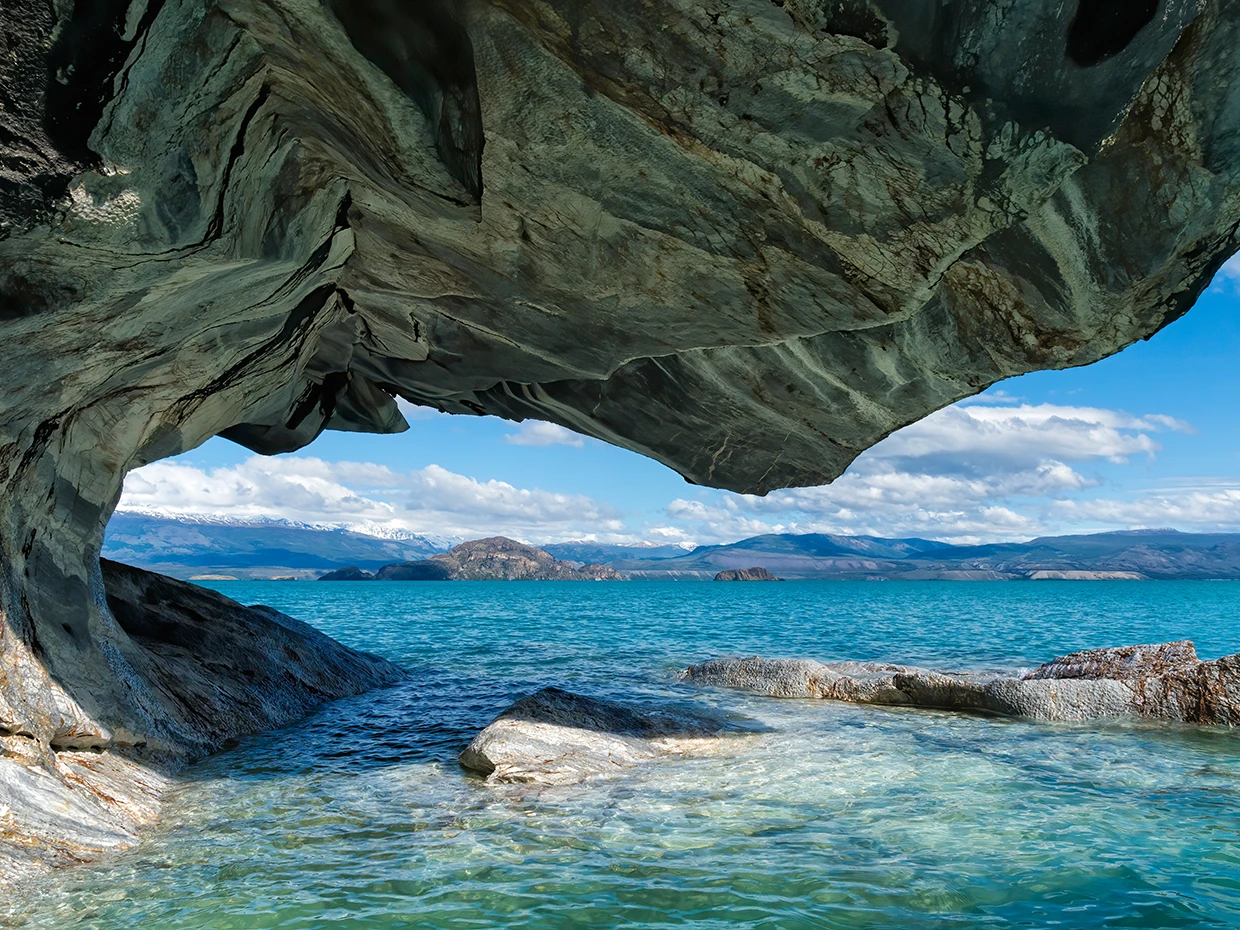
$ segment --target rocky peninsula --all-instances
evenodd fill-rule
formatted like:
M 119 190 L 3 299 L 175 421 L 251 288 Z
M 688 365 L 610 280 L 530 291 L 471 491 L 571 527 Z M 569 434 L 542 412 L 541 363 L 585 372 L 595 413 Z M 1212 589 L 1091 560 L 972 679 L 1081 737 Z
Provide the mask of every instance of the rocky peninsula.
M 1090 650 L 1059 657 L 1023 675 L 963 674 L 872 662 L 818 662 L 804 659 L 718 658 L 687 668 L 683 680 L 700 685 L 733 688 L 776 697 L 828 699 L 858 703 L 984 712 L 1049 721 L 1079 721 L 1124 717 L 1231 726 L 1240 725 L 1240 655 L 1201 662 L 1190 641 Z
M 101 709 L 94 694 L 77 682 L 52 683 L 41 697 L 44 716 L 37 723 L 55 735 L 46 743 L 32 730 L 9 730 L 0 735 L 0 806 L 0 885 L 9 884 L 43 866 L 89 861 L 136 842 L 142 829 L 158 819 L 161 797 L 177 769 L 238 737 L 292 723 L 324 702 L 400 681 L 405 673 L 386 660 L 346 648 L 310 626 L 265 606 L 247 607 L 207 589 L 105 560 L 101 565 L 109 611 L 123 635 L 124 658 L 142 675 L 130 683 L 140 696 L 151 726 L 143 733 L 110 728 L 94 715 Z M 38 654 L 28 654 L 5 666 L 2 681 L 9 690 L 38 664 Z M 12 690 L 0 693 L 0 710 L 11 709 Z
M 373 574 L 352 566 L 324 574 L 318 581 L 394 581 L 495 580 L 618 581 L 625 577 L 618 572 L 603 565 L 576 563 L 557 559 L 544 550 L 503 537 L 493 537 L 464 543 L 445 553 L 437 554 L 426 560 L 416 560 L 384 566 Z

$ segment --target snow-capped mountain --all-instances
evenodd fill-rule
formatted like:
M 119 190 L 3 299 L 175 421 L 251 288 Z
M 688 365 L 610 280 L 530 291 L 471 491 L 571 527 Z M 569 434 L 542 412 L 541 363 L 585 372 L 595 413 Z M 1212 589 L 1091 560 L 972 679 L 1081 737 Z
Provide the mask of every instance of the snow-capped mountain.
M 457 541 L 428 537 L 375 524 L 324 526 L 270 518 L 243 519 L 227 517 L 125 511 L 116 513 L 108 524 L 102 556 L 177 577 L 230 576 L 239 578 L 312 577 L 349 564 L 372 570 L 393 562 L 420 559 L 450 549 Z

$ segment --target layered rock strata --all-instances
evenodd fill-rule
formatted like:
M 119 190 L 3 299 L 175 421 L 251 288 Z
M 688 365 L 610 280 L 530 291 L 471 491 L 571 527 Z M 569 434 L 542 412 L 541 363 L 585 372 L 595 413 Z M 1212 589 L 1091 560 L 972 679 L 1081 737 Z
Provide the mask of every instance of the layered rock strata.
M 632 0 L 323 0 L 36 0 L 0 5 L 0 423 L 0 668 L 0 726 L 48 744 L 176 744 L 179 722 L 149 700 L 143 655 L 108 608 L 97 553 L 126 472 L 222 435 L 265 454 L 300 449 L 326 428 L 390 433 L 408 428 L 397 399 L 454 413 L 540 418 L 656 458 L 698 483 L 752 492 L 828 481 L 890 431 L 1013 374 L 1090 363 L 1156 331 L 1186 311 L 1236 245 L 1240 219 L 1240 6 L 1218 0 L 966 3 Z
M 188 761 L 211 752 L 236 737 L 292 723 L 323 702 L 395 682 L 404 674 L 386 660 L 351 650 L 301 622 L 268 607 L 245 607 L 209 590 L 106 560 L 102 567 L 109 611 L 126 635 L 126 659 L 140 676 L 133 681 L 152 724 L 145 736 L 80 729 L 63 733 L 50 743 L 31 730 L 7 730 L 0 737 L 0 884 L 7 884 L 43 866 L 88 861 L 135 842 L 141 829 L 154 821 L 170 775 Z M 89 681 L 57 682 L 45 702 L 64 718 L 78 719 L 88 714 L 94 696 Z M 20 681 L 25 665 L 4 667 L 5 682 Z M 36 664 L 33 653 L 22 661 Z
M 724 737 L 753 733 L 761 728 L 751 721 L 698 709 L 633 707 L 547 687 L 514 703 L 489 724 L 460 755 L 461 765 L 487 777 L 488 782 L 557 785 L 576 783 L 592 776 L 611 774 L 660 757 L 690 753 L 718 752 L 727 748 Z
M 683 678 L 698 685 L 735 688 L 778 697 L 830 699 L 858 703 L 978 711 L 1050 721 L 1077 721 L 1121 717 L 1143 718 L 1231 726 L 1240 725 L 1240 655 L 1201 662 L 1190 641 L 1092 650 L 1060 657 L 1023 676 L 944 673 L 905 666 L 863 662 L 822 663 L 799 659 L 723 658 L 688 667 Z

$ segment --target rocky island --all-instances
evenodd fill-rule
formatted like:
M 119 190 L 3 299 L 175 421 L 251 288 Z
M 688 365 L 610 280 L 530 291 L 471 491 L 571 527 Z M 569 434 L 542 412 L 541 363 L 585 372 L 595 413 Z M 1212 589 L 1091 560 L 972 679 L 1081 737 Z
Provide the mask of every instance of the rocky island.
M 445 553 L 437 554 L 428 559 L 411 561 L 384 566 L 374 575 L 352 566 L 324 574 L 318 581 L 384 581 L 501 580 L 613 581 L 624 579 L 621 574 L 603 565 L 575 563 L 556 559 L 544 550 L 503 537 L 493 537 L 464 543 Z

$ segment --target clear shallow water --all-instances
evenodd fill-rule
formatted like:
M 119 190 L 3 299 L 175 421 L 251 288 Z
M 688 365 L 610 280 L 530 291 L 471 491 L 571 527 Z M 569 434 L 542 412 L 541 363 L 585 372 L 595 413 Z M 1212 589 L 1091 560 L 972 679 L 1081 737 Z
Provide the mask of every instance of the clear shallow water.
M 891 660 L 955 669 L 1025 666 L 1080 648 L 1192 637 L 1204 658 L 1240 651 L 1240 583 L 785 583 L 770 586 L 697 583 L 228 583 L 212 585 L 242 602 L 271 604 L 354 646 L 394 658 L 414 674 L 403 686 L 336 703 L 296 727 L 246 740 L 189 771 L 166 806 L 165 825 L 141 845 L 98 867 L 66 872 L 13 918 L 31 928 L 189 928 L 762 927 L 766 928 L 1233 927 L 1240 925 L 1240 732 L 1145 724 L 1051 725 L 942 713 L 770 699 L 687 688 L 675 682 L 676 669 L 716 654 L 753 654 Z M 750 714 L 773 727 L 722 756 L 652 763 L 615 779 L 558 789 L 490 788 L 458 768 L 454 756 L 507 702 L 548 683 L 601 696 L 701 702 Z

